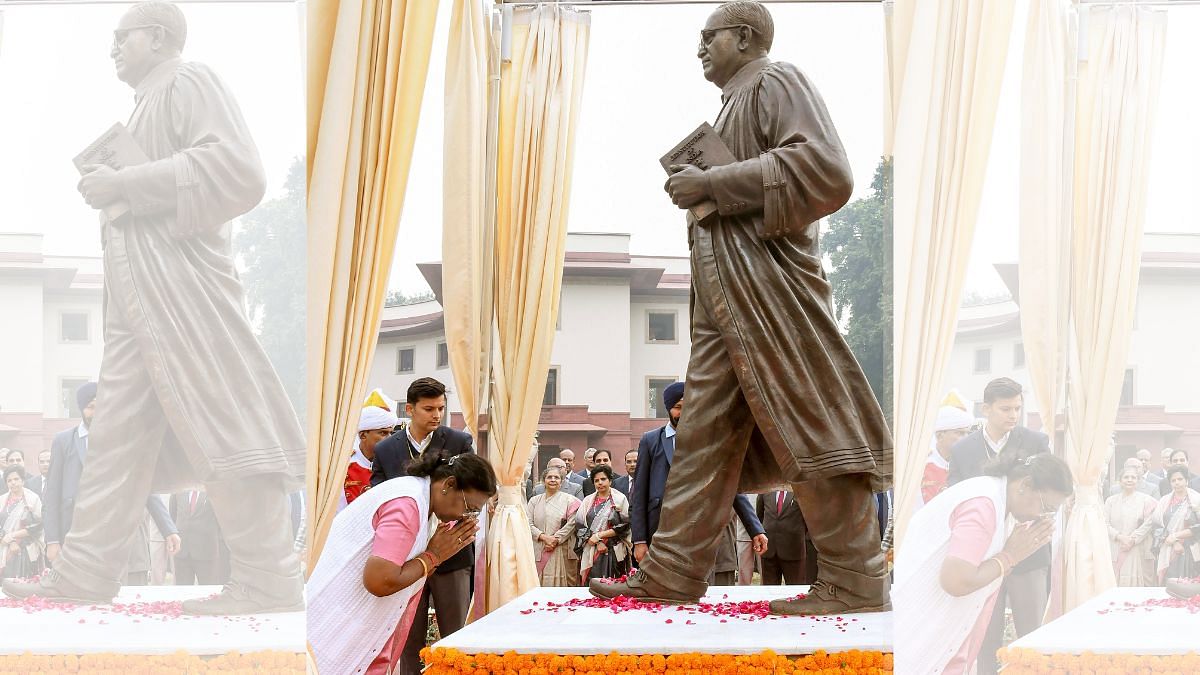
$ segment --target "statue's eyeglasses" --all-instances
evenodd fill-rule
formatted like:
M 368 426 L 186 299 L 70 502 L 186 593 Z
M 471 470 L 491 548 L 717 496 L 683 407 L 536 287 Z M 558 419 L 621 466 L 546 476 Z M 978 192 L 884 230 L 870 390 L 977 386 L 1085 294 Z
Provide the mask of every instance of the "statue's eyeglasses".
M 125 42 L 130 32 L 141 29 L 154 28 L 156 27 L 161 28 L 166 32 L 166 28 L 159 24 L 143 24 L 117 29 L 113 31 L 113 46 L 120 46 Z
M 707 47 L 712 41 L 718 31 L 743 27 L 748 28 L 751 32 L 755 31 L 753 27 L 747 24 L 732 24 L 700 30 L 700 48 Z

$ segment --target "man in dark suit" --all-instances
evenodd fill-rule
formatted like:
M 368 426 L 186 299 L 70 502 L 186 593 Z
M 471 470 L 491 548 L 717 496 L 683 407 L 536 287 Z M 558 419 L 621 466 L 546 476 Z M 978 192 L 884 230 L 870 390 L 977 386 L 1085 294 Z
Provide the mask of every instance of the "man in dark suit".
M 762 585 L 807 585 L 816 581 L 817 567 L 817 552 L 807 532 L 807 528 L 798 504 L 790 491 L 776 491 L 759 495 L 755 513 L 762 523 L 771 545 L 762 555 Z
M 578 499 L 582 499 L 583 495 L 581 485 L 567 480 L 563 480 L 560 487 L 560 490 Z M 559 458 L 551 458 L 548 462 L 542 475 L 544 476 L 546 471 L 553 469 L 559 469 L 562 476 L 568 473 L 565 463 Z M 545 493 L 545 486 L 544 481 L 539 481 L 527 489 L 527 494 L 530 500 L 534 496 Z
M 587 448 L 584 453 L 585 467 L 572 475 L 578 477 L 579 481 L 585 486 L 591 482 L 591 470 L 595 467 L 594 457 L 596 450 L 595 448 Z
M 675 382 L 668 386 L 663 392 L 663 406 L 667 411 L 669 424 L 644 433 L 639 443 L 637 464 L 641 470 L 641 475 L 635 482 L 630 499 L 631 538 L 634 544 L 634 558 L 640 562 L 647 552 L 651 538 L 658 527 L 663 495 L 674 452 L 674 442 L 681 413 L 684 388 L 683 382 Z
M 636 463 L 637 472 L 630 497 L 631 538 L 634 544 L 634 557 L 639 563 L 648 552 L 659 523 L 662 501 L 674 453 L 674 442 L 682 410 L 684 382 L 674 382 L 663 391 L 663 404 L 668 414 L 669 424 L 645 433 L 640 441 Z M 738 494 L 732 506 L 736 514 L 752 537 L 754 552 L 761 553 L 766 550 L 768 539 L 747 497 Z M 718 545 L 715 558 L 719 559 L 732 548 L 732 569 L 737 570 L 736 551 L 736 539 L 731 527 L 726 527 L 723 541 Z M 732 581 L 726 577 L 718 578 L 710 574 L 710 581 L 715 581 L 717 585 L 730 585 Z M 597 458 L 606 451 L 597 451 Z
M 631 482 L 635 476 L 637 464 L 638 449 L 632 449 L 625 454 L 625 462 L 626 474 L 617 478 L 613 482 L 612 487 L 628 497 L 631 496 Z
M 1021 458 L 1050 451 L 1048 435 L 1018 425 L 1024 403 L 1021 385 L 1010 378 L 1002 377 L 992 381 L 984 388 L 982 412 L 985 419 L 984 427 L 969 434 L 952 446 L 949 466 L 948 485 L 983 475 L 984 467 L 1000 453 L 1014 453 Z M 1051 552 L 1048 544 L 1016 565 L 1000 590 L 978 660 L 979 674 L 996 672 L 995 651 L 1003 646 L 1006 601 L 1011 608 L 1018 638 L 1039 627 L 1048 601 Z
M 440 425 L 446 410 L 446 386 L 436 379 L 425 377 L 414 381 L 408 388 L 405 410 L 410 422 L 401 430 L 376 444 L 370 483 L 373 487 L 386 480 L 406 475 L 409 463 L 426 453 L 442 453 L 451 456 L 474 451 L 471 435 Z M 428 580 L 422 592 L 400 661 L 399 673 L 421 673 L 419 651 L 424 648 L 428 625 L 428 606 L 431 601 L 437 613 L 439 632 L 444 637 L 462 628 L 467 617 L 472 589 L 475 548 L 472 543 L 440 564 Z
M 171 495 L 169 511 L 184 540 L 180 550 L 175 557 L 175 585 L 221 585 L 227 581 L 229 569 L 228 552 L 222 540 L 218 521 L 203 490 L 192 490 Z
M 24 487 L 32 491 L 41 496 L 41 482 L 40 477 L 35 478 L 25 467 L 24 457 L 24 453 L 19 450 L 5 448 L 3 452 L 4 463 L 3 466 L 17 466 L 21 468 Z
M 74 507 L 80 480 L 88 450 L 88 431 L 95 413 L 96 382 L 88 382 L 77 390 L 76 395 L 82 419 L 79 425 L 58 433 L 52 440 L 50 470 L 46 477 L 43 498 L 43 529 L 47 550 L 47 558 L 51 564 L 57 559 L 63 541 L 71 527 Z M 168 553 L 173 556 L 180 550 L 181 539 L 166 507 L 156 496 L 150 495 L 146 502 L 146 507 L 165 539 Z M 135 539 L 131 551 L 137 551 L 140 543 Z M 145 536 L 136 533 L 135 538 Z
M 1189 464 L 1189 456 L 1186 450 L 1178 449 L 1172 449 L 1169 454 L 1169 463 L 1164 466 L 1164 473 L 1171 466 L 1182 466 L 1188 473 L 1188 487 L 1193 490 L 1200 491 L 1200 477 L 1190 471 Z M 1161 479 L 1158 485 L 1159 495 L 1165 495 L 1170 494 L 1172 490 L 1169 477 Z
M 43 496 L 46 480 L 49 473 L 51 458 L 51 450 L 42 450 L 38 456 L 38 467 L 39 473 L 25 482 L 27 487 L 39 495 L 39 497 Z
M 580 486 L 581 490 L 584 482 L 584 477 L 578 472 L 574 471 L 575 459 L 575 454 L 570 448 L 563 448 L 559 454 L 559 458 L 563 461 L 566 468 L 565 479 L 566 480 Z
M 983 475 L 983 467 L 1002 451 L 1012 451 L 1023 457 L 1049 451 L 1049 439 L 1046 434 L 1034 431 L 1018 424 L 1023 406 L 1022 385 L 1009 378 L 1004 377 L 993 380 L 985 387 L 982 411 L 985 421 L 984 426 L 961 439 L 952 447 L 948 480 L 948 486 L 963 480 Z
M 592 454 L 592 459 L 589 466 L 593 467 L 603 465 L 612 468 L 612 461 L 611 452 L 605 449 L 596 449 Z M 583 494 L 585 497 L 595 492 L 595 487 L 590 477 L 583 483 Z

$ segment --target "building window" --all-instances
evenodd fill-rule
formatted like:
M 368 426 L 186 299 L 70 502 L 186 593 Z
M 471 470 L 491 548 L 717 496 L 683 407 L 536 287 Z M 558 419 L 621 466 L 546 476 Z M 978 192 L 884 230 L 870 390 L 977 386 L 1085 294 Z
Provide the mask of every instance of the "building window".
M 397 355 L 397 373 L 410 373 L 415 372 L 415 347 L 405 347 L 399 349 Z
M 677 343 L 676 326 L 677 313 L 673 311 L 648 311 L 647 316 L 647 341 L 651 343 Z
M 446 368 L 449 366 L 448 351 L 447 343 L 443 342 L 439 342 L 437 345 L 437 363 L 436 367 L 440 369 Z
M 77 402 L 76 391 L 90 380 L 86 378 L 64 378 L 60 380 L 60 413 L 63 417 L 70 418 L 81 418 L 81 413 Z
M 1023 343 L 1016 343 L 1013 347 L 1013 368 L 1020 368 L 1025 366 L 1025 353 L 1023 347 Z
M 84 343 L 89 341 L 89 315 L 85 312 L 63 312 L 60 316 L 60 338 L 63 343 Z
M 559 397 L 558 387 L 559 371 L 559 367 L 551 367 L 547 373 L 547 377 L 544 396 L 542 406 L 549 406 L 558 405 Z
M 974 373 L 987 373 L 991 371 L 991 348 L 975 349 L 974 358 Z
M 1126 406 L 1134 405 L 1134 373 L 1133 369 L 1126 369 L 1124 375 L 1120 397 L 1119 405 Z
M 667 413 L 662 404 L 664 390 L 676 380 L 673 377 L 661 378 L 652 377 L 647 379 L 647 418 L 668 418 Z

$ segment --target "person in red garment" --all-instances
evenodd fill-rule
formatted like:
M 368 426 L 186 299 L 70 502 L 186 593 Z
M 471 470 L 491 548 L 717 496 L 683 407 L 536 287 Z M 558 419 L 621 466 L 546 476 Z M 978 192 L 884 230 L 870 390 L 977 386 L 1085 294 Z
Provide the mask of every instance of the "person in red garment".
M 355 450 L 351 458 L 344 483 L 344 494 L 339 506 L 339 511 L 359 496 L 370 487 L 370 481 L 375 455 L 375 447 L 381 441 L 391 435 L 399 420 L 394 411 L 394 402 L 390 405 L 380 390 L 375 390 L 368 398 L 360 414 Z

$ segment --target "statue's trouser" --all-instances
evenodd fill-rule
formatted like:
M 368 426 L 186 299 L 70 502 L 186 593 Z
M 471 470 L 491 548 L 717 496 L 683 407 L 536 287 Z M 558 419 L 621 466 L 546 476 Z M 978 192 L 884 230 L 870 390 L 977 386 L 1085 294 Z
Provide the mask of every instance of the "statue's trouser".
M 117 594 L 135 533 L 144 516 L 145 507 L 169 425 L 156 396 L 143 359 L 132 336 L 110 306 L 106 319 L 104 356 L 97 391 L 96 414 L 89 431 L 87 456 L 76 497 L 71 526 L 53 568 L 68 582 L 99 594 Z M 283 475 L 262 474 L 208 483 L 204 486 L 231 555 L 231 582 L 239 583 L 255 594 L 287 604 L 301 601 L 302 583 L 299 559 L 294 551 L 289 502 Z
M 722 337 L 699 301 L 694 304 L 691 352 L 687 375 L 683 411 L 659 521 L 649 553 L 640 566 L 648 580 L 696 598 L 705 592 L 707 575 L 737 491 L 741 469 L 756 422 L 743 395 Z M 889 588 L 885 554 L 881 551 L 875 499 L 866 474 L 849 474 L 791 485 L 818 553 L 818 578 L 863 599 L 886 600 Z

